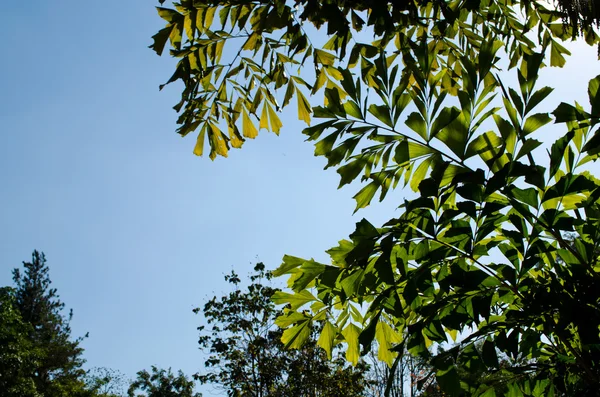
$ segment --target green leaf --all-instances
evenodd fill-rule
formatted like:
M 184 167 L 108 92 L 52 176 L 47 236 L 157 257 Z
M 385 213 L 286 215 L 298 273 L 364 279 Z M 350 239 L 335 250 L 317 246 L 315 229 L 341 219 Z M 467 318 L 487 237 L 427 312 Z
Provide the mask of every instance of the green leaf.
M 593 137 L 587 141 L 581 150 L 581 152 L 586 152 L 590 154 L 591 155 L 595 155 L 599 153 L 600 153 L 600 130 L 596 130 L 596 131 Z
M 360 355 L 359 340 L 360 329 L 355 325 L 351 323 L 341 332 L 347 344 L 346 359 L 355 366 L 358 363 Z
M 169 37 L 172 47 L 178 50 L 181 49 L 182 36 L 182 32 L 183 24 L 179 22 L 178 23 L 174 23 L 173 22 L 171 31 Z
M 356 158 L 356 160 L 348 162 L 346 165 L 339 167 L 337 171 L 341 178 L 339 188 L 354 181 L 358 176 L 364 169 L 368 162 L 362 157 Z
M 413 112 L 406 118 L 405 124 L 411 129 L 421 136 L 424 140 L 428 141 L 427 129 L 427 125 L 421 114 L 417 112 Z
M 310 124 L 311 119 L 310 115 L 312 112 L 311 105 L 303 94 L 300 89 L 296 88 L 296 92 L 298 105 L 298 116 L 299 120 L 303 120 L 306 124 Z
M 574 194 L 595 191 L 599 186 L 592 180 L 583 175 L 576 175 L 568 174 L 561 177 L 556 184 L 550 187 L 545 193 L 542 201 L 546 201 L 555 198 L 563 197 Z
M 360 107 L 353 101 L 348 101 L 343 104 L 344 111 L 349 115 L 355 118 L 359 119 L 363 119 L 363 116 Z
M 319 49 L 315 49 L 314 52 L 314 58 L 316 63 L 328 66 L 333 66 L 335 61 L 335 55 L 334 55 L 330 53 Z
M 514 198 L 536 209 L 539 207 L 538 198 L 538 190 L 534 188 L 521 189 L 516 187 L 512 187 L 510 191 Z
M 371 104 L 367 110 L 380 121 L 389 127 L 394 128 L 394 124 L 392 121 L 390 114 L 390 110 L 388 106 Z
M 148 47 L 152 49 L 160 56 L 163 51 L 166 43 L 170 35 L 172 28 L 170 25 L 158 31 L 152 38 L 154 41 L 154 43 Z
M 309 260 L 303 262 L 299 270 L 299 276 L 293 280 L 292 287 L 293 291 L 299 292 L 305 289 L 316 277 L 320 275 L 326 270 L 326 266 L 317 262 L 313 260 Z
M 455 107 L 447 108 L 442 109 L 439 114 L 436 118 L 432 125 L 430 133 L 431 133 L 431 137 L 436 137 L 441 130 L 445 128 L 457 118 L 461 113 L 459 109 Z
M 434 159 L 434 156 L 430 156 L 421 162 L 413 174 L 410 181 L 410 186 L 413 191 L 416 192 L 419 190 L 419 185 L 426 175 L 430 165 Z
M 568 55 L 572 54 L 564 47 L 556 42 L 558 41 L 553 40 L 551 46 L 551 53 L 550 62 L 551 66 L 555 66 L 562 67 L 566 64 L 566 60 L 563 54 Z
M 272 299 L 275 304 L 279 305 L 286 304 L 290 304 L 292 310 L 296 310 L 309 302 L 316 301 L 316 299 L 308 290 L 303 290 L 298 293 L 292 294 L 281 291 L 277 291 L 273 294 Z
M 518 112 L 518 113 L 522 115 L 524 111 L 524 106 L 522 101 L 520 97 L 517 92 L 513 89 L 509 87 L 509 95 L 512 100 L 512 101 Z
M 204 144 L 206 132 L 206 125 L 204 125 L 200 132 L 199 132 L 196 143 L 193 153 L 198 156 L 202 156 L 203 154 L 204 148 Z
M 479 397 L 496 397 L 496 393 L 494 389 L 494 388 L 489 387 L 484 393 L 480 394 L 479 393 Z
M 550 153 L 550 161 L 549 176 L 550 178 L 555 175 L 558 171 L 562 162 L 564 155 L 566 149 L 572 139 L 574 135 L 574 131 L 570 130 L 566 135 L 559 139 L 552 145 Z
M 166 21 L 170 23 L 177 22 L 181 20 L 183 16 L 183 15 L 173 9 L 171 9 L 160 7 L 156 7 L 159 16 Z
M 599 93 L 600 83 L 600 75 L 599 75 L 589 81 L 588 88 L 588 93 L 589 99 L 591 106 L 592 114 L 595 116 L 600 116 L 600 97 Z
M 332 358 L 332 350 L 335 345 L 334 343 L 335 337 L 337 333 L 337 329 L 327 320 L 324 325 L 318 340 L 317 345 L 324 349 L 327 354 L 328 359 L 331 360 Z
M 591 116 L 587 113 L 569 104 L 562 102 L 552 113 L 555 117 L 557 123 L 567 122 L 572 121 L 581 121 L 588 120 Z
M 191 12 L 184 16 L 184 29 L 186 33 L 188 40 L 192 41 L 194 39 L 195 27 L 195 12 Z
M 340 285 L 346 295 L 350 297 L 354 296 L 360 287 L 364 273 L 364 270 L 358 269 L 351 273 L 345 277 L 340 281 Z M 348 274 L 347 270 L 344 274 Z
M 520 158 L 529 154 L 530 153 L 542 144 L 543 143 L 539 141 L 534 139 L 527 139 L 524 143 L 522 147 L 520 149 L 515 159 L 516 160 L 520 159 Z
M 371 201 L 378 189 L 379 185 L 376 181 L 372 181 L 364 187 L 353 197 L 357 204 L 354 212 L 369 205 Z
M 516 131 L 513 125 L 509 122 L 503 118 L 498 115 L 494 115 L 493 117 L 496 124 L 506 145 L 506 152 L 512 154 L 513 154 L 515 149 L 517 136 Z
M 523 134 L 526 136 L 532 133 L 541 127 L 547 124 L 553 120 L 550 117 L 547 113 L 537 113 L 527 118 L 524 125 L 523 130 Z
M 508 389 L 508 391 L 506 395 L 506 397 L 523 397 L 524 395 L 522 391 L 516 382 L 514 383 L 510 383 L 507 385 Z
M 468 146 L 466 151 L 465 158 L 469 158 L 477 154 L 481 154 L 490 151 L 494 152 L 494 154 L 499 150 L 498 147 L 502 146 L 503 140 L 497 135 L 493 131 L 489 131 L 475 138 Z
M 310 335 L 310 320 L 305 320 L 298 323 L 292 327 L 287 329 L 283 332 L 281 340 L 285 347 L 294 349 L 301 349 L 304 344 L 308 339 Z
M 535 92 L 530 96 L 529 100 L 526 105 L 525 110 L 525 115 L 527 114 L 541 102 L 551 93 L 552 93 L 554 89 L 550 87 L 543 87 Z
M 378 342 L 378 359 L 386 363 L 391 367 L 396 354 L 390 350 L 394 347 L 393 344 L 401 343 L 401 338 L 397 334 L 391 327 L 390 325 L 382 321 L 377 322 L 375 336 Z
M 301 258 L 288 255 L 284 255 L 283 259 L 283 263 L 276 269 L 272 272 L 273 276 L 278 277 L 288 273 L 293 270 L 301 266 L 305 261 L 305 260 Z
M 288 312 L 277 317 L 274 324 L 281 328 L 286 328 L 294 324 L 309 320 L 310 319 L 305 313 L 301 313 L 292 311 L 288 311 Z
M 467 143 L 468 133 L 469 132 L 466 114 L 462 112 L 453 122 L 452 122 L 446 127 L 441 130 L 435 137 L 443 143 L 462 160 L 464 159 L 464 151 Z

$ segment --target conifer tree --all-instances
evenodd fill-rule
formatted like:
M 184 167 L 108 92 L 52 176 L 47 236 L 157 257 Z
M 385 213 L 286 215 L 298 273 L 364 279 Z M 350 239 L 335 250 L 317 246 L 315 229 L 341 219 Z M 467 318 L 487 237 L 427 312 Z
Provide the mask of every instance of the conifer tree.
M 31 262 L 23 262 L 24 270 L 18 269 L 13 269 L 13 279 L 15 283 L 15 306 L 18 310 L 23 322 L 30 325 L 28 339 L 36 351 L 37 355 L 37 362 L 35 370 L 32 375 L 38 392 L 47 397 L 57 397 L 77 395 L 83 388 L 83 376 L 85 372 L 82 368 L 84 361 L 82 357 L 83 349 L 79 346 L 82 338 L 72 339 L 71 334 L 70 321 L 73 314 L 71 309 L 67 317 L 63 315 L 64 304 L 60 300 L 56 289 L 51 287 L 49 271 L 44 254 L 34 250 Z

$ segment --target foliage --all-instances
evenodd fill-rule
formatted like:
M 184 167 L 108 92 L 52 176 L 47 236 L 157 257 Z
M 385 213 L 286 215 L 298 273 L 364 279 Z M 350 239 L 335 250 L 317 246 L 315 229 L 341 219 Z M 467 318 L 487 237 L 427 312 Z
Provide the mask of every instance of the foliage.
M 205 304 L 202 311 L 206 320 L 211 326 L 210 331 L 205 331 L 203 326 L 199 327 L 201 334 L 199 341 L 200 347 L 211 354 L 205 363 L 207 373 L 195 375 L 203 383 L 219 385 L 231 396 L 363 396 L 365 387 L 369 383 L 365 376 L 366 368 L 363 363 L 356 368 L 349 367 L 340 356 L 329 363 L 326 352 L 316 345 L 327 343 L 322 339 L 315 341 L 309 334 L 305 343 L 299 350 L 286 350 L 282 341 L 282 330 L 276 326 L 276 318 L 279 313 L 271 299 L 285 299 L 285 294 L 264 284 L 270 280 L 271 274 L 265 271 L 264 265 L 260 263 L 255 266 L 255 274 L 250 276 L 251 285 L 244 289 L 240 289 L 241 280 L 235 273 L 225 276 L 225 280 L 235 286 L 235 290 L 220 298 L 214 297 Z
M 201 397 L 201 393 L 194 393 L 194 382 L 186 377 L 180 369 L 177 375 L 172 373 L 170 368 L 166 370 L 151 366 L 151 373 L 145 370 L 137 372 L 137 379 L 132 382 L 128 390 L 128 396 L 133 397 Z M 145 394 L 136 394 L 137 391 L 143 391 Z
M 327 167 L 337 167 L 342 187 L 360 178 L 363 186 L 355 196 L 358 209 L 368 206 L 378 192 L 380 201 L 401 182 L 415 193 L 402 201 L 397 215 L 378 228 L 363 218 L 349 238 L 330 250 L 330 264 L 286 256 L 274 275 L 288 275 L 292 294 L 280 295 L 275 302 L 291 305 L 277 321 L 286 329 L 283 334 L 285 345 L 298 348 L 323 321 L 319 345 L 329 352 L 340 342 L 346 343 L 346 358 L 354 364 L 376 339 L 379 359 L 392 366 L 404 349 L 431 361 L 438 384 L 448 395 L 496 396 L 493 381 L 475 381 L 458 373 L 461 365 L 471 373 L 502 374 L 509 395 L 596 395 L 600 389 L 600 305 L 598 249 L 600 242 L 600 183 L 588 169 L 600 152 L 600 77 L 589 81 L 589 106 L 561 103 L 552 114 L 534 111 L 554 90 L 550 87 L 537 87 L 537 76 L 545 66 L 563 67 L 569 54 L 562 41 L 580 34 L 590 46 L 600 40 L 591 26 L 564 25 L 569 15 L 534 1 L 463 0 L 410 2 L 298 1 L 291 5 L 282 0 L 225 1 L 182 1 L 174 10 L 158 7 L 159 15 L 169 23 L 154 38 L 152 48 L 160 54 L 169 39 L 173 56 L 180 58 L 171 82 L 181 79 L 184 84 L 179 133 L 199 132 L 195 153 L 202 154 L 205 138 L 209 141 L 212 159 L 256 136 L 259 127 L 278 133 L 282 125 L 276 113 L 296 98 L 299 120 L 320 119 L 302 132 L 316 143 L 315 155 L 327 157 Z M 458 345 L 432 357 L 427 347 L 455 340 Z M 553 142 L 548 131 L 552 120 L 563 130 L 560 138 Z M 518 363 L 507 368 L 500 365 L 498 351 Z M 314 30 L 325 26 L 329 40 L 322 45 Z M 309 93 L 323 99 L 323 106 L 312 106 L 307 97 Z M 221 60 L 231 46 L 237 49 L 234 56 Z
M 178 132 L 184 136 L 193 131 L 199 132 L 194 152 L 200 156 L 208 139 L 211 158 L 227 155 L 230 147 L 240 148 L 246 138 L 254 139 L 262 128 L 278 133 L 283 126 L 277 112 L 291 103 L 297 103 L 298 118 L 309 123 L 312 116 L 330 119 L 304 132 L 314 141 L 326 129 L 333 132 L 317 146 L 316 154 L 328 156 L 328 166 L 334 166 L 351 156 L 359 140 L 364 137 L 384 145 L 386 132 L 394 129 L 402 112 L 414 98 L 424 106 L 431 102 L 427 119 L 422 118 L 424 110 L 410 118 L 410 126 L 426 144 L 440 140 L 454 151 L 460 150 L 456 143 L 449 142 L 444 133 L 436 137 L 457 114 L 452 108 L 439 108 L 447 93 L 456 96 L 461 88 L 472 90 L 482 84 L 474 80 L 464 88 L 462 76 L 474 72 L 460 60 L 483 52 L 481 76 L 486 76 L 485 87 L 498 88 L 490 69 L 496 64 L 495 54 L 500 46 L 504 46 L 513 67 L 539 44 L 552 51 L 551 65 L 562 65 L 567 51 L 555 38 L 569 38 L 579 30 L 559 22 L 566 15 L 545 7 L 537 2 L 456 0 L 448 3 L 437 0 L 418 2 L 365 2 L 357 0 L 341 2 L 301 0 L 289 5 L 284 0 L 256 1 L 203 1 L 183 0 L 173 9 L 158 7 L 158 12 L 168 25 L 156 34 L 151 48 L 161 55 L 168 40 L 172 45 L 171 55 L 180 59 L 175 72 L 166 84 L 179 80 L 184 83 L 181 101 L 174 108 L 181 113 Z M 306 96 L 319 92 L 325 96 L 325 107 L 312 108 Z M 323 25 L 327 27 L 328 41 L 319 47 L 320 37 L 309 33 Z M 599 42 L 596 33 L 585 24 L 582 33 L 590 44 Z M 434 121 L 437 110 L 442 110 L 434 130 L 426 137 L 423 126 Z M 411 146 L 411 151 L 420 150 L 422 156 L 428 155 L 428 145 Z M 333 143 L 344 136 L 351 136 L 336 150 L 332 150 Z M 429 48 L 428 57 L 418 55 L 425 47 Z M 525 14 L 525 20 L 521 22 L 517 10 Z M 488 92 L 477 97 L 483 101 L 489 96 Z M 372 90 L 364 96 L 363 84 Z M 362 42 L 374 35 L 375 42 Z M 355 165 L 352 169 L 356 174 L 361 167 Z
M 31 327 L 23 321 L 15 303 L 14 290 L 6 287 L 0 289 L 0 390 L 3 390 L 2 395 L 8 397 L 31 397 L 40 396 L 37 392 L 31 375 L 36 365 L 36 352 L 27 337 Z
M 118 397 L 124 395 L 123 391 L 127 383 L 128 383 L 126 377 L 120 372 L 111 368 L 101 367 L 95 367 L 86 372 L 86 377 L 85 381 L 87 389 L 92 392 L 94 396 L 101 397 Z
M 81 367 L 84 361 L 81 357 L 83 350 L 79 345 L 81 339 L 71 340 L 71 330 L 69 324 L 72 314 L 72 310 L 67 318 L 61 314 L 64 305 L 59 299 L 56 289 L 50 287 L 51 283 L 49 271 L 44 254 L 34 250 L 31 262 L 23 262 L 24 272 L 17 268 L 13 270 L 13 279 L 16 285 L 14 293 L 14 307 L 27 329 L 18 326 L 11 330 L 20 339 L 25 340 L 35 358 L 35 368 L 29 367 L 29 376 L 33 378 L 37 392 L 46 397 L 73 396 L 86 393 L 82 378 L 85 373 Z

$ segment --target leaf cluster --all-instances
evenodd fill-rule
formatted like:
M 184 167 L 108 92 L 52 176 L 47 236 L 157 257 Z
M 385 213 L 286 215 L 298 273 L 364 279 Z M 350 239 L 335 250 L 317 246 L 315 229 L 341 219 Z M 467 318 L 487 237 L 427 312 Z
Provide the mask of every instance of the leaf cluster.
M 355 181 L 362 185 L 355 197 L 358 211 L 399 186 L 411 188 L 414 197 L 400 202 L 399 214 L 378 228 L 363 218 L 349 238 L 330 250 L 330 264 L 286 255 L 275 276 L 289 275 L 289 292 L 277 292 L 272 300 L 287 307 L 277 320 L 285 347 L 301 348 L 319 323 L 318 345 L 330 355 L 339 342 L 346 345 L 346 360 L 356 364 L 376 340 L 379 359 L 391 366 L 405 350 L 430 361 L 438 386 L 449 395 L 495 396 L 498 389 L 512 395 L 595 395 L 600 377 L 600 294 L 595 287 L 599 279 L 600 183 L 589 169 L 600 153 L 600 76 L 589 81 L 589 106 L 561 103 L 551 114 L 538 110 L 554 89 L 538 86 L 538 75 L 546 66 L 563 67 L 570 53 L 561 43 L 579 33 L 590 46 L 600 39 L 590 24 L 565 26 L 563 21 L 574 16 L 535 2 L 458 0 L 446 2 L 344 2 L 312 1 L 216 2 L 212 3 L 182 2 L 170 11 L 159 7 L 159 14 L 167 20 L 173 55 L 181 58 L 174 80 L 182 79 L 185 86 L 180 132 L 201 131 L 195 153 L 201 154 L 206 133 L 211 143 L 211 157 L 227 154 L 228 144 L 257 134 L 256 124 L 279 133 L 280 123 L 273 124 L 269 109 L 280 110 L 297 97 L 299 119 L 314 123 L 302 131 L 340 176 L 340 187 Z M 197 27 L 182 45 L 177 26 L 201 10 L 221 17 Z M 231 61 L 221 66 L 215 44 L 235 38 L 244 41 Z M 206 42 L 207 66 L 192 68 L 190 54 Z M 329 41 L 317 46 L 307 32 L 326 26 Z M 552 120 L 564 131 L 558 140 L 549 142 L 547 131 Z M 214 127 L 221 120 L 228 126 L 229 138 L 216 138 Z M 452 340 L 457 344 L 436 355 L 431 354 L 430 346 L 447 344 Z M 155 35 L 154 49 L 161 53 L 167 38 Z M 311 106 L 306 96 L 320 94 L 322 105 Z M 517 84 L 508 85 L 507 72 L 515 76 Z

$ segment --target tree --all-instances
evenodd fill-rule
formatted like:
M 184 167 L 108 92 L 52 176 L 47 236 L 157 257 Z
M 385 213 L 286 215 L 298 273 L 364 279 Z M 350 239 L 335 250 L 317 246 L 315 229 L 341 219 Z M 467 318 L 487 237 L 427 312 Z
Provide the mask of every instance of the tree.
M 244 289 L 240 288 L 241 279 L 233 272 L 224 279 L 234 286 L 235 290 L 220 298 L 214 297 L 205 304 L 202 311 L 207 322 L 212 327 L 206 332 L 204 326 L 199 327 L 201 334 L 199 341 L 200 347 L 211 355 L 205 362 L 206 372 L 195 376 L 201 383 L 218 385 L 230 396 L 254 396 L 258 397 L 291 396 L 362 396 L 370 382 L 366 377 L 366 367 L 363 362 L 358 368 L 349 367 L 341 357 L 336 357 L 335 361 L 329 362 L 326 352 L 320 346 L 330 342 L 324 338 L 316 340 L 308 336 L 304 345 L 295 350 L 287 350 L 282 342 L 282 331 L 277 325 L 276 318 L 280 312 L 273 301 L 287 299 L 287 294 L 264 284 L 272 278 L 261 262 L 255 266 L 255 274 L 250 276 L 251 284 Z
M 95 367 L 87 371 L 85 381 L 87 389 L 93 392 L 96 397 L 115 397 L 124 396 L 123 392 L 127 383 L 129 383 L 121 372 L 110 368 L 102 367 Z
M 31 342 L 26 338 L 30 331 L 30 326 L 22 320 L 21 316 L 15 304 L 14 289 L 5 287 L 0 289 L 0 390 L 2 390 L 2 396 L 11 397 L 36 397 L 41 395 L 36 392 L 35 384 L 31 376 L 36 366 L 36 353 Z
M 190 380 L 184 375 L 182 371 L 178 372 L 177 376 L 171 372 L 170 367 L 168 370 L 160 369 L 153 365 L 151 368 L 152 374 L 144 370 L 137 372 L 137 379 L 132 382 L 128 390 L 128 396 L 133 397 L 201 397 L 201 393 L 194 393 L 194 382 Z M 146 394 L 136 394 L 136 391 L 142 391 Z
M 72 314 L 72 310 L 67 317 L 63 316 L 64 303 L 60 301 L 56 289 L 50 287 L 51 283 L 49 271 L 44 254 L 34 250 L 31 262 L 23 262 L 24 272 L 17 268 L 13 270 L 13 279 L 16 286 L 14 294 L 14 307 L 18 313 L 23 323 L 27 325 L 27 332 L 23 335 L 23 328 L 18 328 L 11 330 L 27 341 L 35 353 L 35 369 L 29 374 L 33 379 L 37 392 L 46 397 L 71 396 L 84 392 L 84 386 L 82 378 L 85 373 L 81 367 L 84 362 L 82 357 L 83 350 L 79 345 L 81 339 L 71 340 L 71 330 L 69 324 Z
M 157 8 L 168 25 L 155 36 L 152 48 L 160 54 L 169 39 L 178 64 L 170 83 L 181 79 L 185 87 L 176 110 L 181 112 L 179 133 L 199 132 L 194 152 L 202 155 L 205 139 L 210 143 L 210 156 L 227 155 L 229 147 L 240 147 L 244 138 L 254 138 L 262 127 L 278 133 L 283 126 L 276 113 L 296 98 L 298 117 L 308 123 L 320 119 L 302 132 L 316 143 L 315 154 L 327 158 L 327 167 L 336 167 L 343 186 L 360 178 L 363 185 L 355 196 L 358 210 L 370 204 L 377 192 L 381 201 L 401 182 L 416 195 L 400 203 L 400 213 L 378 228 L 364 218 L 349 237 L 327 252 L 332 260 L 327 264 L 286 255 L 274 276 L 289 275 L 288 309 L 279 320 L 286 345 L 298 346 L 309 337 L 311 328 L 325 320 L 321 337 L 331 341 L 325 346 L 347 343 L 346 358 L 354 364 L 376 339 L 379 358 L 392 367 L 404 349 L 431 362 L 438 385 L 449 395 L 496 395 L 492 384 L 460 375 L 459 365 L 472 373 L 501 374 L 511 379 L 505 386 L 512 395 L 597 395 L 600 388 L 600 306 L 598 250 L 600 239 L 600 182 L 589 169 L 600 153 L 600 77 L 589 81 L 589 106 L 561 103 L 553 113 L 533 112 L 552 92 L 552 87 L 537 87 L 538 74 L 543 67 L 563 67 L 569 54 L 561 41 L 582 37 L 590 46 L 600 41 L 590 22 L 597 21 L 595 3 L 562 1 L 558 10 L 534 1 L 458 0 L 454 1 L 386 2 L 297 0 L 291 5 L 282 0 L 251 2 L 226 0 L 206 2 L 182 1 L 175 9 Z M 457 340 L 455 347 L 432 356 L 428 346 Z M 560 139 L 548 142 L 548 126 L 553 120 L 564 132 Z M 507 368 L 500 365 L 499 352 L 519 364 Z M 307 93 L 323 97 L 323 106 L 312 106 Z M 326 26 L 327 43 L 311 33 Z M 230 57 L 225 48 L 237 48 Z M 458 342 L 457 334 L 468 334 Z

